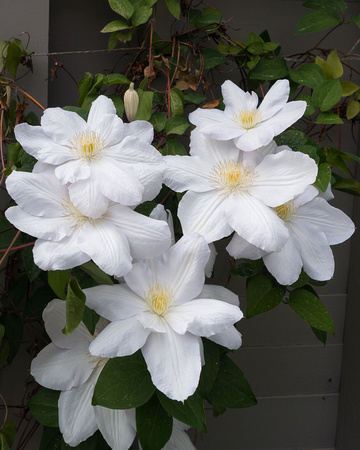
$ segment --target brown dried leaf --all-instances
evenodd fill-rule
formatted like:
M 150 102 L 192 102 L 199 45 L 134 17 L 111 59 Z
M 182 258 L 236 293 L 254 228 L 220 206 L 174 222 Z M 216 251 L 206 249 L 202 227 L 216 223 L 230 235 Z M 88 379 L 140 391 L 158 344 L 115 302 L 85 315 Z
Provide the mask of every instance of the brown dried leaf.
M 215 100 L 210 102 L 209 102 L 202 106 L 202 109 L 212 109 L 219 105 L 220 100 Z

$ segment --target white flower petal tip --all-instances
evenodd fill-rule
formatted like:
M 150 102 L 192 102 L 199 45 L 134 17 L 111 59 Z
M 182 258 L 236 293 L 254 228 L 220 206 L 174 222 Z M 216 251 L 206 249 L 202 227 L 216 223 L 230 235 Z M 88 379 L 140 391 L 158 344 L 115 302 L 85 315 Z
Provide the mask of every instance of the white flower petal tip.
M 306 108 L 306 101 L 297 101 L 287 102 L 290 89 L 288 80 L 278 80 L 270 89 L 258 108 L 258 99 L 256 94 L 245 92 L 228 79 L 222 86 L 222 91 L 225 107 L 225 111 L 198 109 L 189 115 L 190 122 L 197 126 L 200 132 L 211 138 L 218 140 L 229 140 L 234 139 L 235 146 L 244 151 L 251 151 L 266 145 L 270 143 L 272 139 L 301 118 Z
M 239 338 L 227 330 L 242 317 L 237 297 L 224 288 L 210 290 L 204 287 L 204 274 L 210 253 L 209 247 L 203 237 L 197 233 L 190 233 L 182 238 L 164 253 L 156 258 L 135 263 L 129 273 L 124 277 L 126 283 L 114 286 L 100 286 L 86 290 L 87 305 L 112 322 L 107 328 L 95 338 L 90 348 L 93 353 L 109 357 L 130 355 L 140 348 L 143 354 L 155 386 L 168 397 L 182 402 L 195 392 L 199 381 L 202 364 L 202 345 L 201 336 L 214 336 L 220 332 L 219 339 L 233 349 L 239 344 Z
M 27 152 L 37 158 L 40 162 L 53 165 L 56 169 L 55 174 L 63 184 L 89 181 L 105 198 L 128 206 L 132 206 L 154 198 L 161 188 L 164 165 L 162 155 L 155 148 L 150 145 L 153 134 L 152 125 L 143 121 L 135 125 L 124 124 L 116 114 L 116 110 L 112 100 L 104 96 L 99 96 L 93 103 L 90 109 L 87 122 L 74 112 L 64 110 L 60 108 L 50 108 L 45 111 L 41 120 L 41 126 L 32 126 L 25 124 L 18 125 L 15 132 L 18 140 Z

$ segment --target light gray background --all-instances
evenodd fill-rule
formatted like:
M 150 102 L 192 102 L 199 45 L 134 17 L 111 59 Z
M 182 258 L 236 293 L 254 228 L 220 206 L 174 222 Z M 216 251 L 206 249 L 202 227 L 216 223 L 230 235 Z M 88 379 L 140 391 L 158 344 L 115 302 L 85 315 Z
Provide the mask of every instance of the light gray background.
M 198 434 L 196 446 L 200 449 L 259 450 L 281 449 L 285 450 L 298 449 L 324 450 L 329 449 L 355 450 L 360 448 L 360 359 L 358 325 L 360 314 L 360 298 L 359 262 L 360 238 L 358 232 L 350 242 L 335 247 L 336 269 L 334 279 L 325 287 L 318 291 L 334 319 L 336 335 L 329 338 L 325 348 L 317 341 L 309 327 L 296 316 L 285 304 L 266 314 L 241 321 L 238 328 L 243 334 L 244 346 L 234 354 L 234 358 L 249 380 L 259 401 L 257 407 L 241 410 L 229 410 L 216 420 L 208 413 L 208 434 Z M 0 0 L 4 17 L 0 33 L 0 40 L 28 31 L 31 37 L 29 48 L 37 53 L 106 49 L 108 36 L 98 33 L 108 22 L 117 18 L 104 0 L 50 0 L 34 0 Z M 229 25 L 229 35 L 244 42 L 250 30 L 258 34 L 267 28 L 274 42 L 281 42 L 284 54 L 293 54 L 315 44 L 325 33 L 297 36 L 293 35 L 298 18 L 307 11 L 299 0 L 261 0 L 250 2 L 212 0 L 211 5 L 220 9 L 226 19 L 233 18 Z M 52 82 L 48 81 L 48 60 L 50 69 L 55 61 L 44 56 L 33 56 L 34 74 L 21 80 L 22 86 L 45 106 L 62 106 L 77 103 L 76 84 L 61 68 Z M 90 53 L 83 55 L 58 55 L 54 56 L 79 81 L 85 71 L 96 73 L 116 68 L 121 71 L 120 53 Z M 0 391 L 9 404 L 15 404 L 21 393 L 22 379 L 28 370 L 30 359 L 25 351 L 18 356 L 11 367 L 3 370 L 0 375 Z M 356 25 L 347 25 L 346 33 L 340 28 L 321 46 L 349 51 L 360 35 Z M 353 202 L 351 196 L 337 193 L 334 205 L 340 207 L 359 224 L 360 220 L 359 201 Z M 159 0 L 156 28 L 161 35 L 167 35 L 172 19 L 166 11 L 164 0 Z M 343 127 L 343 150 L 356 153 L 357 149 L 351 137 L 350 124 Z M 227 277 L 227 265 L 217 262 L 214 283 L 224 283 Z M 237 280 L 232 280 L 229 287 L 241 297 L 241 304 L 244 309 L 244 285 Z M 360 12 L 359 1 L 348 1 L 348 16 L 352 17 Z M 240 79 L 234 71 L 228 76 L 236 83 Z M 35 450 L 38 446 L 36 439 L 27 448 Z M 219 245 L 219 259 L 227 256 Z

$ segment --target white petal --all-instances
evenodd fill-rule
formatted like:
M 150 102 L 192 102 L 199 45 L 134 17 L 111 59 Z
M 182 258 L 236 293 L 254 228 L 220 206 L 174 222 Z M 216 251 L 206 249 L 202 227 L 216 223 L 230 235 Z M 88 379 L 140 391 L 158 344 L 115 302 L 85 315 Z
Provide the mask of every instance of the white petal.
M 209 138 L 220 140 L 227 140 L 235 138 L 244 134 L 247 130 L 242 129 L 237 121 L 225 114 L 225 112 L 216 109 L 208 110 L 200 108 L 189 114 L 189 121 L 198 127 L 200 132 L 204 133 Z
M 285 151 L 275 154 L 266 156 L 256 169 L 257 177 L 255 180 L 250 192 L 264 203 L 272 207 L 278 206 L 290 200 L 296 195 L 302 193 L 308 185 L 312 184 L 315 180 L 317 175 L 317 166 L 313 159 L 306 155 L 300 152 Z
M 178 155 L 174 156 L 165 156 L 166 168 L 164 174 L 164 184 L 177 192 L 182 192 L 186 190 L 191 190 L 197 192 L 205 192 L 213 189 L 210 178 L 209 177 L 213 166 L 206 161 L 203 161 L 199 156 L 181 156 Z
M 238 306 L 232 305 L 226 302 L 213 299 L 198 299 L 180 305 L 168 312 L 166 318 L 168 322 L 176 332 L 183 334 L 186 330 L 198 336 L 210 336 L 223 331 L 241 319 L 243 315 Z
M 291 101 L 293 102 L 286 103 L 282 109 L 276 114 L 265 122 L 266 126 L 271 128 L 273 130 L 274 136 L 278 135 L 289 127 L 302 117 L 305 111 L 307 105 L 305 101 Z
M 30 214 L 37 216 L 54 217 L 58 217 L 64 215 L 64 209 L 62 205 L 67 195 L 67 191 L 66 187 L 62 186 L 54 175 L 47 172 L 33 173 L 13 171 L 6 181 L 6 186 L 9 193 L 16 201 L 21 208 Z
M 287 101 L 289 96 L 290 90 L 290 85 L 288 80 L 277 80 L 274 84 L 270 89 L 265 96 L 258 109 L 261 116 L 261 120 L 264 121 L 268 119 L 274 115 L 283 108 Z
M 148 339 L 142 350 L 145 359 L 154 385 L 169 398 L 174 400 L 183 401 L 195 392 L 199 382 L 201 367 L 201 360 L 200 351 L 201 341 L 199 337 L 187 333 L 184 335 L 178 335 L 169 327 L 167 333 L 152 333 Z
M 98 266 L 105 272 L 110 275 L 121 276 L 125 275 L 132 267 L 130 251 L 128 240 L 122 231 L 107 220 L 100 218 L 93 222 L 87 221 L 82 227 L 79 233 L 77 243 L 80 250 L 89 255 Z
M 239 149 L 234 144 L 232 140 L 224 141 L 217 141 L 207 137 L 196 128 L 196 129 L 192 131 L 190 139 L 190 155 L 200 157 L 203 162 L 209 162 L 209 165 L 212 167 L 218 163 L 224 161 L 224 159 L 239 161 Z
M 293 234 L 290 227 L 289 234 L 289 238 L 282 249 L 279 251 L 270 253 L 264 256 L 263 259 L 265 265 L 269 271 L 276 279 L 279 283 L 285 286 L 293 284 L 299 278 L 303 264 L 298 243 Z
M 125 164 L 134 165 L 140 164 L 143 165 L 148 165 L 148 170 L 152 170 L 152 166 L 162 165 L 163 159 L 161 153 L 152 146 L 135 136 L 128 136 L 118 145 L 110 148 L 106 154 L 120 162 Z
M 58 403 L 59 411 L 59 426 L 65 442 L 71 446 L 75 446 L 89 437 L 98 429 L 96 421 L 94 408 L 91 403 L 94 389 L 96 382 L 101 370 L 97 369 L 93 373 L 87 382 L 79 387 L 66 391 L 61 392 Z
M 223 301 L 232 305 L 239 306 L 239 297 L 228 289 L 222 286 L 208 284 L 204 285 L 200 294 L 195 298 L 200 299 L 209 299 L 209 298 Z
M 136 435 L 135 418 L 135 409 L 123 410 L 115 410 L 99 406 L 95 406 L 94 409 L 96 422 L 101 433 L 108 444 L 113 450 L 128 450 L 130 447 Z
M 109 200 L 103 196 L 94 184 L 91 178 L 87 179 L 78 181 L 69 186 L 69 193 L 72 204 L 84 215 L 91 218 L 96 219 L 102 216 L 108 208 L 109 204 Z
M 258 98 L 255 92 L 249 93 L 250 92 L 245 92 L 230 80 L 226 80 L 221 87 L 224 103 L 226 106 L 225 110 L 231 114 L 236 113 L 243 110 L 252 110 L 256 108 L 258 103 Z
M 351 236 L 355 230 L 354 222 L 342 211 L 329 205 L 323 198 L 315 198 L 310 202 L 303 205 L 296 211 L 297 218 L 305 220 L 320 228 L 325 234 L 330 245 L 338 244 L 343 242 Z
M 25 212 L 19 207 L 12 207 L 5 211 L 6 218 L 18 229 L 32 236 L 49 240 L 59 241 L 72 233 L 72 222 L 65 217 L 56 217 L 50 218 L 33 216 Z
M 189 435 L 185 431 L 186 427 L 180 422 L 175 419 L 173 421 L 173 428 L 171 436 L 169 440 L 165 445 L 162 450 L 196 450 L 190 439 Z
M 113 205 L 108 209 L 108 214 L 104 216 L 104 220 L 117 226 L 126 237 L 129 243 L 131 255 L 135 258 L 152 258 L 157 256 L 164 252 L 170 245 L 171 241 L 171 232 L 166 222 L 148 217 L 138 213 L 125 206 L 119 205 Z
M 48 344 L 37 356 L 32 362 L 31 369 L 31 373 L 38 383 L 48 388 L 58 390 L 68 390 L 75 386 L 76 387 L 83 385 L 93 372 L 93 368 L 90 363 L 89 358 L 84 349 L 60 349 L 53 344 Z
M 56 346 L 63 349 L 71 349 L 75 348 L 84 350 L 85 354 L 88 350 L 89 345 L 93 338 L 82 321 L 71 335 L 65 335 L 62 331 L 66 324 L 66 302 L 58 299 L 54 299 L 45 307 L 43 314 L 43 319 L 45 323 L 45 329 L 51 339 Z
M 233 230 L 229 225 L 226 219 L 225 212 L 227 198 L 218 194 L 215 190 L 207 192 L 199 193 L 190 191 L 186 193 L 179 203 L 178 213 L 184 234 L 191 232 L 198 232 L 203 235 L 208 243 L 218 240 L 230 234 Z
M 150 144 L 152 143 L 154 134 L 154 130 L 152 125 L 149 122 L 141 120 L 137 120 L 130 123 L 124 124 L 125 132 L 125 136 L 135 136 L 140 139 Z
M 214 244 L 210 242 L 209 246 L 210 252 L 210 256 L 208 261 L 205 267 L 205 276 L 209 279 L 212 275 L 216 258 L 217 254 L 216 248 Z
M 136 317 L 132 317 L 128 319 L 111 323 L 94 339 L 89 348 L 91 354 L 108 358 L 131 355 L 141 348 L 142 348 L 151 332 L 150 330 L 145 330 L 142 324 L 138 321 Z
M 71 111 L 67 111 L 57 107 L 58 108 L 50 108 L 45 111 L 41 119 L 41 125 L 46 135 L 48 136 L 58 144 L 63 145 L 67 145 L 74 135 L 86 130 L 87 126 L 85 121 L 76 113 Z
M 14 130 L 16 139 L 18 140 L 26 152 L 34 157 L 50 164 L 60 164 L 72 158 L 71 153 L 67 147 L 59 145 L 46 135 L 41 126 L 32 126 L 25 123 L 23 123 L 16 126 Z
M 236 233 L 235 233 L 233 237 L 230 242 L 226 248 L 229 254 L 236 259 L 245 258 L 253 260 L 259 259 L 268 253 L 260 248 L 259 248 L 252 244 L 251 244 Z
M 55 168 L 55 173 L 56 177 L 63 183 L 61 184 L 72 183 L 89 178 L 91 172 L 90 167 L 90 163 L 81 158 L 77 159 L 71 160 Z
M 255 150 L 270 143 L 274 136 L 273 130 L 269 127 L 265 127 L 261 122 L 256 128 L 249 129 L 245 131 L 242 135 L 234 139 L 234 144 L 240 149 L 246 152 Z
M 295 235 L 299 245 L 303 262 L 303 266 L 306 273 L 313 279 L 321 281 L 329 280 L 333 276 L 334 270 L 334 258 L 325 234 L 317 227 L 312 224 L 300 219 L 292 224 L 292 230 Z
M 72 232 L 74 233 L 68 237 L 63 238 L 60 242 L 54 242 L 38 239 L 35 243 L 33 251 L 35 265 L 36 264 L 43 270 L 47 271 L 63 270 L 78 266 L 90 260 L 90 256 L 80 250 L 77 244 L 78 237 L 76 232 Z
M 255 198 L 244 192 L 240 195 L 229 197 L 227 202 L 226 217 L 231 227 L 243 238 L 255 246 L 261 248 L 267 252 L 279 250 L 284 244 L 288 237 L 288 231 L 282 220 L 276 214 L 272 209 L 266 206 Z
M 82 290 L 86 296 L 86 305 L 108 320 L 115 321 L 126 319 L 139 314 L 147 308 L 144 300 L 137 295 L 124 284 L 120 285 L 106 286 L 97 286 Z
M 208 339 L 216 343 L 232 350 L 238 349 L 242 344 L 242 335 L 233 325 L 226 330 L 211 336 L 208 336 Z
M 165 162 L 163 161 L 164 165 L 159 166 L 158 171 L 154 170 L 150 171 L 146 170 L 142 170 L 143 165 L 138 165 L 134 167 L 135 172 L 138 179 L 144 188 L 144 190 L 142 198 L 142 202 L 153 200 L 159 193 L 162 187 L 163 179 L 163 170 L 165 167 Z

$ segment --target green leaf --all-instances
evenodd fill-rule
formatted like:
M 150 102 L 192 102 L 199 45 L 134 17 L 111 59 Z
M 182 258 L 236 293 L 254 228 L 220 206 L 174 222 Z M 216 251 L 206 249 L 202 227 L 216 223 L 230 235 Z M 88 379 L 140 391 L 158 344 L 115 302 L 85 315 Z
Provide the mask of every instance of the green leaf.
M 321 69 L 325 78 L 328 79 L 332 79 L 332 71 L 330 67 L 326 61 L 319 56 L 316 56 L 315 61 L 316 65 L 318 65 Z
M 326 148 L 326 161 L 330 166 L 339 168 L 341 170 L 347 175 L 349 175 L 349 172 L 345 163 L 345 161 L 347 162 L 351 161 L 351 157 L 350 155 L 335 148 Z M 359 161 L 357 162 L 360 162 L 360 158 Z
M 218 345 L 211 341 L 205 338 L 203 338 L 204 355 L 205 363 L 202 368 L 201 373 L 198 389 L 199 392 L 203 398 L 206 398 L 212 388 L 218 373 L 219 367 L 220 353 L 220 349 Z
M 250 53 L 256 55 L 265 54 L 269 52 L 273 52 L 279 45 L 278 43 L 266 42 L 259 36 L 254 33 L 251 32 L 248 37 L 247 41 L 246 42 L 246 50 Z
M 129 20 L 134 13 L 134 8 L 133 6 L 129 0 L 108 0 L 111 8 L 114 11 Z
M 58 297 L 60 299 L 66 300 L 66 287 L 69 281 L 70 275 L 70 271 L 68 270 L 60 270 L 56 271 L 48 271 L 48 283 L 51 288 Z
M 162 406 L 155 393 L 148 402 L 136 409 L 136 428 L 139 440 L 143 450 L 161 450 L 168 441 L 172 433 L 173 423 L 173 419 Z
M 294 150 L 298 150 L 301 146 L 305 145 L 307 141 L 306 135 L 302 131 L 291 129 L 288 130 L 275 137 L 275 141 L 278 146 L 285 145 L 289 146 L 290 148 Z
M 341 86 L 339 80 L 326 80 L 314 89 L 312 99 L 313 105 L 321 110 L 319 111 L 327 111 L 335 105 L 341 100 L 342 95 L 342 91 Z
M 354 118 L 360 111 L 360 103 L 357 101 L 351 98 L 347 106 L 346 115 L 348 120 L 350 120 Z
M 9 314 L 4 318 L 5 332 L 5 337 L 7 338 L 9 347 L 9 352 L 7 356 L 7 361 L 10 365 L 16 355 L 19 349 L 22 340 L 23 332 L 23 325 L 21 320 L 18 315 L 14 314 Z
M 114 20 L 105 26 L 101 31 L 101 33 L 110 33 L 116 31 L 122 30 L 124 29 L 128 29 L 129 27 L 128 23 L 125 22 L 121 20 Z
M 31 315 L 36 315 L 41 316 L 44 309 L 51 300 L 54 299 L 54 294 L 52 289 L 48 286 L 40 286 L 31 296 L 26 303 L 23 314 L 25 318 Z
M 23 46 L 20 47 L 17 42 L 11 41 L 10 41 L 7 47 L 7 53 L 5 62 L 6 68 L 13 77 L 16 78 L 16 76 L 17 70 L 22 58 L 23 53 L 21 47 Z
M 95 331 L 95 328 L 98 322 L 100 316 L 93 310 L 85 306 L 84 312 L 82 320 L 85 325 L 90 333 L 91 334 L 93 335 Z
M 106 76 L 107 83 L 108 85 L 121 84 L 130 84 L 130 80 L 125 76 L 121 74 L 117 74 L 117 73 L 115 74 L 110 74 Z
M 35 395 L 31 397 L 27 404 L 29 407 L 32 414 L 39 423 L 45 426 L 50 427 L 58 427 L 58 402 L 60 391 L 56 391 L 41 387 Z
M 231 276 L 238 277 L 243 277 L 247 278 L 252 277 L 256 275 L 261 272 L 263 267 L 263 263 L 262 259 L 254 260 L 247 259 L 245 262 L 238 264 L 238 266 L 230 269 L 230 272 Z
M 322 83 L 325 79 L 321 69 L 317 64 L 313 63 L 309 63 L 301 66 L 299 70 L 289 69 L 289 74 L 291 79 L 295 82 L 302 85 L 309 87 L 313 89 Z
M 326 111 L 327 112 L 323 112 L 318 115 L 315 122 L 317 124 L 343 124 L 343 122 L 342 120 L 337 114 Z
M 184 94 L 184 100 L 189 103 L 198 104 L 206 100 L 206 97 L 200 94 L 194 93 L 190 93 L 188 94 Z
M 164 132 L 168 135 L 174 134 L 181 135 L 185 132 L 187 128 L 191 125 L 187 119 L 181 116 L 175 116 L 170 118 L 166 121 L 166 123 L 164 128 Z
M 322 330 L 316 329 L 318 328 L 311 327 L 312 330 L 315 335 L 324 345 L 324 346 L 326 345 L 327 337 L 327 332 Z
M 94 279 L 98 284 L 103 285 L 112 285 L 114 284 L 111 278 L 104 272 L 94 263 L 92 261 L 88 261 L 80 266 L 80 268 Z
M 32 246 L 28 246 L 30 247 L 25 247 L 22 251 L 22 255 L 25 268 L 28 277 L 30 282 L 34 281 L 38 276 L 41 272 L 41 269 L 34 263 L 33 254 L 33 250 Z
M 352 95 L 354 93 L 360 89 L 360 86 L 352 82 L 348 81 L 342 81 L 340 82 L 342 89 L 342 95 L 343 97 Z
M 180 4 L 178 0 L 165 0 L 166 2 L 167 7 L 171 14 L 179 21 L 181 9 L 180 8 Z
M 162 155 L 188 155 L 183 144 L 176 139 L 171 137 L 169 137 L 165 146 L 159 149 Z
M 154 93 L 149 91 L 144 91 L 140 88 L 135 91 L 138 93 L 139 97 L 139 103 L 137 112 L 134 120 L 149 120 L 151 116 L 152 112 L 152 105 L 153 97 Z
M 325 163 L 321 163 L 318 167 L 318 172 L 316 180 L 314 184 L 317 187 L 323 192 L 325 192 L 331 180 L 332 173 L 331 172 L 331 168 L 329 164 Z
M 133 355 L 123 357 L 113 358 L 108 361 L 102 371 L 95 387 L 92 404 L 114 409 L 126 409 L 141 406 L 149 400 L 155 391 L 155 388 L 151 381 L 151 377 L 144 359 L 140 350 Z
M 18 165 L 19 160 L 21 155 L 23 152 L 21 145 L 17 142 L 16 142 L 9 145 L 8 144 L 7 151 L 7 163 L 8 167 L 12 165 L 13 164 Z
M 131 22 L 134 27 L 137 27 L 147 22 L 150 17 L 151 17 L 153 10 L 147 6 L 141 6 L 137 8 L 136 8 L 134 13 L 131 18 Z
M 60 430 L 58 428 L 50 427 L 44 427 L 43 431 L 42 440 L 41 439 L 39 450 L 61 450 L 62 446 L 63 440 Z
M 0 450 L 10 450 L 10 448 L 8 442 L 4 433 L 2 432 L 0 432 Z
M 253 406 L 257 404 L 257 401 L 251 388 L 243 373 L 229 357 L 224 354 L 220 358 L 220 365 L 218 375 L 212 390 L 207 398 L 211 404 L 222 406 L 228 408 L 244 408 Z
M 66 299 L 66 324 L 62 331 L 65 335 L 69 335 L 73 333 L 78 326 L 82 320 L 84 313 L 86 297 L 82 291 L 80 287 L 76 278 L 71 278 L 68 284 Z
M 302 269 L 298 279 L 296 282 L 291 285 L 291 287 L 295 289 L 296 288 L 302 287 L 305 285 L 309 283 L 310 278 L 303 269 Z
M 88 111 L 86 111 L 83 109 L 79 107 L 73 106 L 65 106 L 61 109 L 68 111 L 76 112 L 76 113 L 86 121 L 87 121 L 88 115 Z
M 256 80 L 276 80 L 281 78 L 285 78 L 288 74 L 288 70 L 287 68 L 286 61 L 281 57 L 277 57 L 273 58 L 267 58 L 260 61 L 256 66 L 256 67 L 249 72 L 249 78 Z
M 2 428 L 2 433 L 5 437 L 9 448 L 11 448 L 14 442 L 16 434 L 16 428 L 15 424 L 11 421 L 7 421 Z
M 176 116 L 182 116 L 183 112 L 184 100 L 184 96 L 181 90 L 177 88 L 172 88 L 170 91 L 170 105 L 171 117 Z
M 343 66 L 337 54 L 337 50 L 335 49 L 328 55 L 327 59 L 327 63 L 330 69 L 332 74 L 332 78 L 336 79 L 340 78 L 343 74 Z
M 317 147 L 316 147 L 312 145 L 303 145 L 298 148 L 298 152 L 299 151 L 310 156 L 316 163 L 318 163 L 320 162 L 320 158 L 318 154 L 317 153 Z
M 25 274 L 12 283 L 11 287 L 5 292 L 1 299 L 1 304 L 9 310 L 14 310 L 22 303 L 26 296 L 28 288 L 28 278 Z
M 315 32 L 331 27 L 338 25 L 340 22 L 340 18 L 336 13 L 329 11 L 315 11 L 308 13 L 301 18 L 297 26 L 295 31 L 295 35 L 305 34 Z
M 348 21 L 351 23 L 355 23 L 360 29 L 360 14 L 358 15 Z
M 325 307 L 317 296 L 305 289 L 296 289 L 290 293 L 288 304 L 299 317 L 313 327 L 334 334 L 334 327 L 332 319 L 330 315 Z
M 351 178 L 347 179 L 343 178 L 338 175 L 333 173 L 333 177 L 337 180 L 336 181 L 332 186 L 335 190 L 336 189 L 353 194 L 355 194 L 359 195 L 360 193 L 360 183 L 356 180 Z
M 320 10 L 325 10 L 325 11 L 329 10 L 335 12 L 339 12 L 344 13 L 347 7 L 346 2 L 343 0 L 307 0 L 303 5 L 311 9 Z
M 226 56 L 218 51 L 214 49 L 209 48 L 205 48 L 201 53 L 203 59 L 204 65 L 204 70 L 208 70 L 225 62 L 226 60 Z
M 172 400 L 167 397 L 159 391 L 156 391 L 157 395 L 160 402 L 165 409 L 170 415 L 184 423 L 201 431 L 206 432 L 206 420 L 204 408 L 204 401 L 202 397 L 196 392 L 191 396 L 189 397 L 183 402 Z
M 148 217 L 149 217 L 151 213 L 158 205 L 155 201 L 148 201 L 138 205 L 135 209 L 135 211 L 139 213 Z
M 77 86 L 78 93 L 79 93 L 78 105 L 80 108 L 84 101 L 86 96 L 88 93 L 90 89 L 92 84 L 93 78 L 92 74 L 88 72 L 85 72 L 84 76 L 79 82 Z
M 123 101 L 118 94 L 111 94 L 106 96 L 111 99 L 113 102 L 115 106 L 116 110 L 116 114 L 120 117 L 122 117 L 124 113 L 124 105 Z
M 276 307 L 281 302 L 284 295 L 283 289 L 280 287 L 273 287 L 270 279 L 263 275 L 257 275 L 247 280 L 246 305 L 246 316 L 248 319 L 254 316 L 268 311 Z
M 153 113 L 149 121 L 153 126 L 155 130 L 155 131 L 160 132 L 164 129 L 167 118 L 165 113 L 160 112 L 156 112 L 154 113 Z

